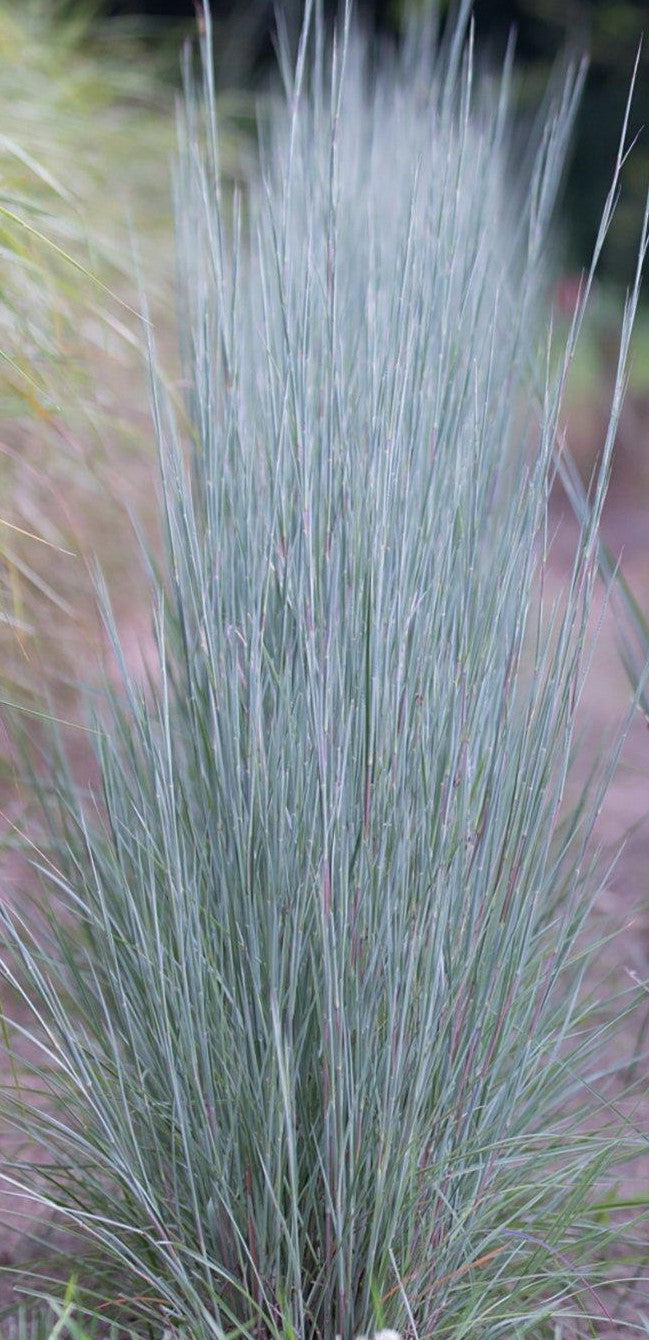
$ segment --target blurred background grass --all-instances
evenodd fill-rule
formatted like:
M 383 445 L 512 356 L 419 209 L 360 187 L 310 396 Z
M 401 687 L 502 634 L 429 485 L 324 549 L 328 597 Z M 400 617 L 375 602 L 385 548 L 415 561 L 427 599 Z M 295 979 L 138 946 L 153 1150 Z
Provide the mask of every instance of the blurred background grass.
M 0 251 L 2 258 L 2 300 L 0 304 L 0 463 L 2 483 L 0 597 L 5 633 L 2 649 L 5 683 L 12 679 L 17 692 L 29 684 L 46 633 L 50 672 L 64 640 L 70 657 L 87 636 L 87 565 L 92 549 L 107 549 L 105 532 L 114 526 L 115 511 L 106 506 L 126 460 L 137 457 L 144 421 L 142 407 L 146 393 L 141 325 L 133 311 L 138 296 L 130 228 L 138 235 L 138 264 L 155 305 L 163 305 L 171 254 L 168 164 L 173 144 L 171 93 L 158 70 L 157 53 L 145 52 L 135 32 L 113 26 L 110 43 L 80 7 L 60 7 L 42 0 L 19 7 L 0 4 Z M 109 546 L 120 577 L 120 543 Z M 66 639 L 48 636 L 63 620 Z M 70 668 L 62 663 L 55 668 L 66 678 Z

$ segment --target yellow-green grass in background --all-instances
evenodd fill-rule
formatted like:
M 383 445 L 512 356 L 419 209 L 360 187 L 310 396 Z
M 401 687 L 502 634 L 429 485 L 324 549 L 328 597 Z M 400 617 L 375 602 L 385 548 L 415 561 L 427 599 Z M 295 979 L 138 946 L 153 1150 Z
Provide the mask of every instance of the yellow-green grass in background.
M 11 635 L 2 644 L 4 668 L 24 684 L 37 630 L 52 634 L 53 617 L 79 627 L 81 590 L 88 585 L 83 563 L 73 556 L 84 548 L 105 550 L 107 525 L 102 516 L 111 480 L 120 477 L 146 438 L 141 410 L 145 395 L 143 326 L 135 313 L 141 279 L 152 297 L 154 311 L 162 311 L 170 273 L 170 185 L 167 165 L 173 148 L 172 90 L 159 76 L 154 59 L 126 32 L 113 27 L 110 48 L 83 15 L 39 1 L 19 7 L 0 3 L 0 344 L 1 618 Z M 137 259 L 130 239 L 134 230 L 138 236 Z

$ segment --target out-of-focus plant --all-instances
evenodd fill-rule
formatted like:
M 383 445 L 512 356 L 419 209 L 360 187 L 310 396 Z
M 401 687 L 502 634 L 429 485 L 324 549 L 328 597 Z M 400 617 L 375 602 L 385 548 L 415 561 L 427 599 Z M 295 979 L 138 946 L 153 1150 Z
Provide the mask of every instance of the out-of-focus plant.
M 70 487 L 80 489 L 88 516 L 86 539 L 92 535 L 93 512 L 100 532 L 102 483 L 86 466 L 100 457 L 108 436 L 114 450 L 141 435 L 139 412 L 145 382 L 137 366 L 142 364 L 142 328 L 132 309 L 138 300 L 128 214 L 142 235 L 139 263 L 152 287 L 155 276 L 164 292 L 168 262 L 169 211 L 165 164 L 173 138 L 168 96 L 157 77 L 154 60 L 143 61 L 133 40 L 114 29 L 112 47 L 101 50 L 80 10 L 33 0 L 19 7 L 0 4 L 0 251 L 3 259 L 0 298 L 0 472 L 3 500 L 0 522 L 0 602 L 7 635 L 2 640 L 5 683 L 10 666 L 20 681 L 25 677 L 34 629 L 52 630 L 52 613 L 74 620 L 82 566 L 70 553 L 80 547 L 67 504 Z
M 100 788 L 78 788 L 54 733 L 48 780 L 35 779 L 47 831 L 37 854 L 46 896 L 39 926 L 5 915 L 5 978 L 33 1022 L 15 1027 L 39 1052 L 26 1090 L 6 1084 L 3 1111 L 46 1155 L 37 1168 L 16 1161 L 3 1175 L 75 1232 L 87 1295 L 101 1287 L 125 1320 L 161 1339 L 336 1340 L 391 1325 L 414 1337 L 550 1337 L 611 1318 L 609 1249 L 633 1234 L 610 1185 L 639 1142 L 601 1095 L 601 1002 L 592 1009 L 580 987 L 590 959 L 582 931 L 597 880 L 587 853 L 607 772 L 573 814 L 562 815 L 598 553 L 597 532 L 641 273 L 625 311 L 618 375 L 603 460 L 562 605 L 549 611 L 538 600 L 565 367 L 546 379 L 537 411 L 528 393 L 537 373 L 545 240 L 581 81 L 571 72 L 530 153 L 530 180 L 513 175 L 508 132 L 509 65 L 496 91 L 477 82 L 461 22 L 436 54 L 417 30 L 399 58 L 369 75 L 362 47 L 347 27 L 330 54 L 316 19 L 313 60 L 306 26 L 295 73 L 283 59 L 286 99 L 266 129 L 259 172 L 242 203 L 224 193 L 208 31 L 202 92 L 188 75 L 176 196 L 179 309 L 189 436 L 154 378 L 153 405 L 162 477 L 167 556 L 151 603 L 159 654 L 145 684 L 127 670 L 93 720 Z
M 112 1325 L 107 1325 L 101 1318 L 83 1319 L 74 1302 L 74 1287 L 70 1285 L 62 1302 L 58 1302 L 54 1299 L 43 1299 L 38 1306 L 22 1305 L 4 1322 L 3 1340 L 145 1340 L 134 1333 Z
M 133 299 L 133 263 L 128 241 L 128 209 L 143 226 L 145 245 L 149 228 L 157 226 L 159 237 L 167 231 L 165 153 L 170 143 L 168 103 L 155 76 L 155 62 L 138 60 L 138 51 L 117 38 L 109 55 L 88 47 L 90 32 L 78 22 L 57 16 L 57 7 L 38 2 L 20 7 L 0 5 L 0 96 L 3 112 L 0 140 L 0 235 L 4 251 L 0 332 L 4 370 L 1 405 L 4 418 L 24 410 L 44 414 L 67 409 L 65 376 L 80 362 L 84 371 L 94 345 L 102 340 L 103 322 L 116 314 L 108 303 L 110 289 L 129 288 L 128 298 Z M 133 148 L 136 134 L 139 154 L 135 163 Z
M 0 299 L 0 466 L 4 503 L 0 519 L 0 597 L 2 617 L 14 635 L 2 642 L 5 676 L 12 665 L 18 681 L 25 679 L 35 648 L 33 633 L 44 633 L 50 665 L 57 659 L 48 635 L 61 615 L 69 628 L 68 643 L 77 656 L 88 637 L 88 582 L 83 563 L 71 555 L 97 553 L 125 586 L 129 552 L 109 501 L 119 496 L 124 475 L 143 505 L 142 475 L 133 464 L 148 437 L 146 338 L 139 315 L 141 289 L 145 287 L 152 318 L 160 318 L 163 344 L 174 270 L 168 165 L 174 145 L 173 87 L 166 77 L 167 51 L 147 44 L 136 29 L 113 22 L 102 26 L 94 5 L 30 0 L 19 8 L 0 2 L 0 249 L 3 259 Z M 246 155 L 251 105 L 233 94 L 219 98 L 223 123 L 221 146 L 225 182 L 233 182 Z

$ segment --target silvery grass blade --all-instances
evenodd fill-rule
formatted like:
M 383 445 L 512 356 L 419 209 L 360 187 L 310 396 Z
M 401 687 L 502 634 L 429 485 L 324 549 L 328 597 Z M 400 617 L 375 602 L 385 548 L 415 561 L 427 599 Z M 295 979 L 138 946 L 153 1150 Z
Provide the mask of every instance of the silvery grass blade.
M 649 624 L 613 554 L 598 535 L 598 562 L 601 575 L 610 591 L 612 608 L 617 612 L 620 654 L 640 709 L 649 718 L 646 682 L 649 665 Z M 629 121 L 640 56 L 639 47 L 631 79 L 612 183 L 605 204 L 591 265 L 583 280 L 567 343 L 567 354 L 571 356 L 580 332 L 597 265 L 619 196 L 621 170 L 634 145 L 629 140 Z M 639 242 L 635 280 L 624 307 L 621 335 L 606 441 L 609 453 L 613 449 L 626 387 L 626 371 L 641 288 L 641 280 L 649 242 L 649 197 L 645 206 Z M 557 474 L 576 519 L 581 527 L 587 527 L 591 514 L 591 498 L 568 451 L 558 449 L 556 461 Z M 565 366 L 567 371 L 570 360 L 568 356 Z M 595 505 L 594 516 L 599 512 Z
M 188 60 L 176 192 L 180 333 L 187 405 L 182 422 L 154 376 L 151 402 L 160 462 L 165 569 L 151 596 L 157 663 L 145 681 L 130 672 L 106 601 L 103 614 L 122 674 L 91 723 L 100 784 L 81 787 L 53 728 L 46 779 L 33 775 L 44 824 L 35 859 L 47 895 L 38 924 L 4 916 L 4 978 L 16 1001 L 14 1031 L 25 1077 L 3 1095 L 4 1112 L 40 1150 L 39 1161 L 6 1167 L 4 1184 L 31 1195 L 76 1234 L 85 1287 L 158 1337 L 349 1340 L 385 1325 L 415 1337 L 578 1336 L 613 1318 L 607 1252 L 626 1230 L 601 1210 L 640 1137 L 605 1098 L 601 1014 L 587 1010 L 586 917 L 604 876 L 592 860 L 592 829 L 608 773 L 565 815 L 576 711 L 591 651 L 587 633 L 612 432 L 563 598 L 548 608 L 542 585 L 564 366 L 533 402 L 543 345 L 544 245 L 582 75 L 573 70 L 528 154 L 529 180 L 515 176 L 506 93 L 478 76 L 465 5 L 449 45 L 437 51 L 421 34 L 373 72 L 349 15 L 328 49 L 318 8 L 308 12 L 294 73 L 284 59 L 285 96 L 262 129 L 259 172 L 233 203 L 223 192 L 208 18 L 204 22 L 202 83 Z

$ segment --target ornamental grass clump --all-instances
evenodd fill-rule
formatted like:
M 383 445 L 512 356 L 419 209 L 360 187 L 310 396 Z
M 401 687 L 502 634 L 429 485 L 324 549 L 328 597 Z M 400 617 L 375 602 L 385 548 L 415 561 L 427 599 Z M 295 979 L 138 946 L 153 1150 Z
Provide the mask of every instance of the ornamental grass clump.
M 499 84 L 477 79 L 462 24 L 437 48 L 419 32 L 396 57 L 373 64 L 348 23 L 329 49 L 318 20 L 306 24 L 295 71 L 282 50 L 286 97 L 263 127 L 259 174 L 241 199 L 222 196 L 207 24 L 201 88 L 188 68 L 176 194 L 180 337 L 187 411 L 182 420 L 154 381 L 153 398 L 166 538 L 163 575 L 152 578 L 157 657 L 144 678 L 128 670 L 93 722 L 100 786 L 76 786 L 54 741 L 51 780 L 38 783 L 51 840 L 38 841 L 47 925 L 5 920 L 5 976 L 22 997 L 20 1030 L 41 1048 L 26 1090 L 7 1090 L 3 1105 L 43 1152 L 37 1168 L 16 1163 L 4 1180 L 31 1193 L 76 1235 L 77 1298 L 113 1300 L 108 1314 L 152 1337 L 336 1340 L 393 1327 L 405 1337 L 581 1336 L 610 1315 L 605 1249 L 624 1227 L 606 1216 L 615 1117 L 598 1096 L 600 1023 L 583 1000 L 585 914 L 596 887 L 587 847 L 601 788 L 571 816 L 562 809 L 597 561 L 597 529 L 614 421 L 563 601 L 548 610 L 539 595 L 564 372 L 545 378 L 539 315 L 546 236 L 581 79 L 570 72 L 526 155 L 510 144 L 507 67 Z M 633 1153 L 633 1140 L 615 1126 L 618 1160 Z M 624 356 L 638 285 L 624 320 Z

